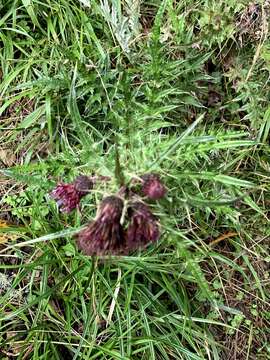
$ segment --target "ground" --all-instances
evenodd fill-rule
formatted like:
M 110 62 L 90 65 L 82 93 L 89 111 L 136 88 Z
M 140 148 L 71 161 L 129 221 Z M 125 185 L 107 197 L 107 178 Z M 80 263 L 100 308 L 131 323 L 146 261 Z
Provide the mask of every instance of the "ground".
M 218 1 L 172 0 L 141 1 L 35 0 L 0 0 L 0 303 L 0 359 L 151 359 L 270 359 L 270 255 L 269 251 L 270 183 L 270 84 L 269 1 L 252 2 L 241 0 Z M 160 225 L 161 235 L 157 242 L 123 255 L 87 256 L 77 247 L 75 234 L 96 216 L 98 205 L 104 196 L 116 193 L 123 184 L 135 184 L 145 173 L 158 173 L 167 190 L 165 198 L 147 202 Z M 98 179 L 90 193 L 82 198 L 81 206 L 68 214 L 62 213 L 50 195 L 57 183 L 69 183 L 82 174 Z

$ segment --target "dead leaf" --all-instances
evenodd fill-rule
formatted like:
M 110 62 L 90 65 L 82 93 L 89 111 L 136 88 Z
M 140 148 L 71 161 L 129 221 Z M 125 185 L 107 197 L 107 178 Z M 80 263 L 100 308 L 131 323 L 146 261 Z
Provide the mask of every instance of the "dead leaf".
M 10 167 L 16 162 L 16 157 L 14 153 L 11 149 L 7 149 L 1 148 L 0 151 L 0 160 L 5 166 Z
M 0 219 L 0 228 L 7 228 L 11 227 L 11 224 L 10 224 L 5 221 Z
M 237 236 L 239 234 L 236 232 L 232 232 L 230 231 L 226 233 L 221 235 L 217 238 L 211 241 L 209 244 L 211 246 L 215 245 L 222 241 L 227 239 L 230 238 Z
M 0 244 L 3 244 L 8 242 L 9 241 L 13 241 L 19 239 L 21 235 L 18 233 L 16 233 L 8 231 L 9 232 L 0 232 Z M 0 220 L 0 229 L 11 229 L 13 225 L 3 220 Z

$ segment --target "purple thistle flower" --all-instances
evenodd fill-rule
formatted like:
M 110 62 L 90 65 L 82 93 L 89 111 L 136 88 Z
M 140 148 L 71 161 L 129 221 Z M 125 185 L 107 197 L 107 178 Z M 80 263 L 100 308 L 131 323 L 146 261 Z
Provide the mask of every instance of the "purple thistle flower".
M 146 174 L 141 177 L 143 181 L 142 190 L 143 194 L 149 198 L 155 200 L 160 199 L 164 197 L 167 191 L 164 185 L 161 181 L 159 175 L 151 173 L 150 174 Z
M 150 210 L 148 206 L 140 202 L 134 202 L 131 206 L 129 210 L 130 213 L 131 221 L 126 233 L 126 246 L 128 250 L 132 250 L 137 248 L 146 246 L 148 243 L 157 241 L 159 238 L 159 226 L 157 221 L 155 217 Z
M 77 177 L 73 183 L 69 183 L 67 184 L 63 183 L 59 183 L 52 191 L 50 195 L 57 203 L 60 209 L 60 211 L 68 213 L 70 212 L 78 206 L 82 197 L 86 195 L 93 187 L 93 183 L 89 177 L 82 175 Z
M 90 256 L 94 255 L 117 254 L 123 253 L 124 247 L 124 233 L 120 221 L 123 209 L 123 202 L 118 196 L 109 196 L 102 201 L 99 208 L 96 220 L 89 223 L 87 227 L 81 231 L 76 235 L 77 245 L 85 254 Z

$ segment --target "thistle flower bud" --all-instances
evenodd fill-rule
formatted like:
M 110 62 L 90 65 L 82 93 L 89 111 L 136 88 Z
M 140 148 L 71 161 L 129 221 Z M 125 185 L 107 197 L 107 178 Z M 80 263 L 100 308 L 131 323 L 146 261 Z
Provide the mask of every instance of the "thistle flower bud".
M 117 254 L 122 253 L 124 248 L 124 236 L 123 229 L 120 223 L 123 207 L 123 201 L 119 197 L 113 196 L 108 196 L 100 204 L 96 220 L 89 223 L 88 226 L 76 235 L 77 245 L 85 254 L 90 256 L 94 255 Z
M 63 184 L 65 183 L 60 183 L 51 191 L 50 195 L 57 203 L 60 209 L 60 211 L 68 213 L 70 212 L 78 206 L 82 197 L 86 195 L 93 187 L 93 182 L 86 176 L 82 175 L 77 177 L 73 183 Z
M 140 202 L 134 202 L 131 206 L 129 210 L 131 219 L 131 221 L 126 234 L 126 246 L 128 250 L 132 250 L 141 247 L 143 247 L 149 243 L 157 241 L 159 238 L 159 226 L 157 220 L 148 207 L 148 206 Z
M 122 215 L 123 207 L 124 206 L 123 202 L 120 197 L 114 196 L 109 196 L 105 198 L 104 198 L 101 203 L 98 210 L 98 218 L 102 221 L 112 221 L 110 222 L 116 221 L 120 221 Z
M 77 192 L 84 193 L 84 194 L 89 193 L 89 192 L 93 187 L 93 182 L 90 177 L 83 175 L 81 175 L 77 177 L 74 182 L 74 186 Z
M 146 174 L 142 176 L 143 183 L 142 187 L 142 191 L 144 195 L 151 199 L 155 200 L 160 199 L 164 197 L 166 193 L 166 189 L 164 185 L 161 181 L 159 175 L 150 173 L 151 174 Z

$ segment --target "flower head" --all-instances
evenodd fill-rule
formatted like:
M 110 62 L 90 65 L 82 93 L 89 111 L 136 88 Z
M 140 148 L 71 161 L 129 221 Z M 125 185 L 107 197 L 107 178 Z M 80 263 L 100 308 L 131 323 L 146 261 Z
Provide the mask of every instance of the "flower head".
M 63 183 L 59 183 L 52 191 L 50 195 L 57 203 L 63 213 L 64 212 L 69 213 L 79 205 L 81 198 L 87 194 L 93 187 L 93 182 L 86 176 L 82 175 L 77 177 L 73 183 L 69 183 L 67 184 Z
M 155 217 L 150 210 L 148 206 L 140 202 L 134 202 L 131 206 L 129 210 L 131 219 L 126 235 L 126 246 L 128 250 L 130 250 L 145 246 L 146 245 L 151 242 L 156 242 L 159 238 L 159 226 L 157 221 Z
M 102 201 L 99 208 L 96 220 L 89 223 L 87 227 L 81 231 L 76 236 L 78 247 L 87 255 L 119 254 L 123 252 L 124 246 L 124 237 L 122 225 L 120 223 L 123 207 L 123 202 L 118 196 L 109 196 Z
M 161 181 L 159 175 L 157 174 L 149 173 L 151 174 L 146 174 L 142 176 L 143 183 L 142 187 L 142 191 L 144 195 L 151 199 L 156 200 L 164 197 L 166 193 L 166 189 L 164 185 Z
M 89 189 L 90 191 L 93 187 L 93 182 L 91 178 L 87 176 L 83 175 L 79 175 L 75 180 L 73 184 L 74 184 L 74 188 L 79 192 L 85 194 L 89 193 Z

